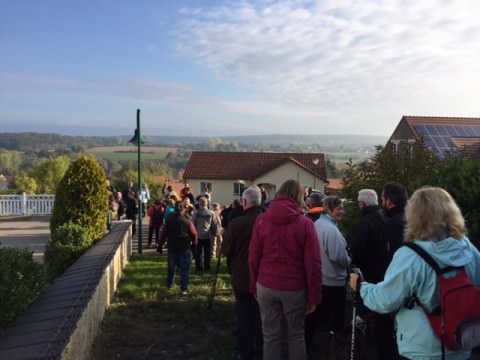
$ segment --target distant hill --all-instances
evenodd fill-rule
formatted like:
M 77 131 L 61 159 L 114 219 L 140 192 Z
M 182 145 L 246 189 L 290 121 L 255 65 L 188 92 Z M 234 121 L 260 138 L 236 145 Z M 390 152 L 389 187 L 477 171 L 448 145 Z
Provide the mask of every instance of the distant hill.
M 220 137 L 224 141 L 229 141 L 256 147 L 268 147 L 274 145 L 284 147 L 289 144 L 297 146 L 314 145 L 317 147 L 342 147 L 351 148 L 372 147 L 376 145 L 384 145 L 388 138 L 383 136 L 361 135 L 277 135 L 274 134 L 270 135 L 232 136 Z M 15 150 L 26 151 L 24 150 L 43 148 L 56 148 L 64 146 L 70 147 L 74 146 L 88 148 L 96 146 L 116 146 L 127 145 L 132 135 L 118 136 L 74 136 L 46 133 L 24 132 L 26 133 L 0 133 L 0 149 Z M 212 137 L 176 136 L 145 136 L 146 145 L 154 146 L 185 146 L 197 144 L 207 144 Z
M 237 136 L 223 137 L 224 140 L 236 141 L 240 143 L 249 144 L 255 144 L 260 143 L 266 145 L 274 145 L 279 143 L 304 144 L 320 144 L 326 146 L 341 146 L 339 145 L 358 147 L 367 146 L 384 145 L 389 138 L 384 136 L 362 135 L 344 135 L 340 134 L 336 135 L 277 135 L 273 134 L 271 135 Z
M 388 138 L 384 136 L 362 135 L 300 135 L 278 135 L 273 134 L 269 135 L 230 136 L 220 137 L 224 141 L 236 142 L 240 144 L 262 146 L 269 146 L 282 144 L 305 145 L 309 145 L 313 144 L 328 147 L 334 146 L 357 147 L 370 147 L 378 145 L 383 145 L 387 142 Z M 144 136 L 149 145 L 176 145 L 203 144 L 207 143 L 210 139 L 219 137 L 199 137 L 179 136 Z

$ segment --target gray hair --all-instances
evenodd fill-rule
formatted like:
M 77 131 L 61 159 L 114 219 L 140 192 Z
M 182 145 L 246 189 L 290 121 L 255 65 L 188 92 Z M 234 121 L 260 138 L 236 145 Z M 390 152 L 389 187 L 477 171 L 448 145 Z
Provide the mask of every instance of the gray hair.
M 365 203 L 366 206 L 371 206 L 378 205 L 378 196 L 375 190 L 371 189 L 362 189 L 358 192 L 358 196 L 357 201 Z
M 261 191 L 259 187 L 257 186 L 250 186 L 244 190 L 242 194 L 242 198 L 246 200 L 251 206 L 259 206 L 261 203 Z
M 323 206 L 326 212 L 331 212 L 336 208 L 341 205 L 342 205 L 343 201 L 341 198 L 335 195 L 328 195 L 330 196 L 326 196 L 323 200 Z

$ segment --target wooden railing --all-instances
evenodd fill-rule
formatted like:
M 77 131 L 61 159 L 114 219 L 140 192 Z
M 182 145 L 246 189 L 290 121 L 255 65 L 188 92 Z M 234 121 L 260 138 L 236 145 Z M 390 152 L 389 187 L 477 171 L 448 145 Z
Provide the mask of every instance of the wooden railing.
M 23 215 L 40 215 L 51 214 L 55 199 L 55 195 L 27 195 L 24 193 L 20 195 L 0 195 L 0 216 Z

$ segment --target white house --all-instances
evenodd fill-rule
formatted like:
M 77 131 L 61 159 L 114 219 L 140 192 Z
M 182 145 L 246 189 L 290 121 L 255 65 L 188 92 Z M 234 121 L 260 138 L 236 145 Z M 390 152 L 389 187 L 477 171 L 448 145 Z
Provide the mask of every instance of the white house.
M 265 152 L 220 152 L 194 151 L 190 158 L 183 176 L 185 182 L 189 184 L 195 195 L 199 194 L 206 188 L 210 189 L 213 202 L 217 202 L 223 205 L 227 205 L 240 196 L 242 189 L 251 185 L 263 185 L 268 192 L 270 200 L 283 182 L 289 179 L 295 179 L 301 182 L 303 186 L 313 188 L 323 192 L 327 183 L 324 154 L 320 153 L 287 153 Z

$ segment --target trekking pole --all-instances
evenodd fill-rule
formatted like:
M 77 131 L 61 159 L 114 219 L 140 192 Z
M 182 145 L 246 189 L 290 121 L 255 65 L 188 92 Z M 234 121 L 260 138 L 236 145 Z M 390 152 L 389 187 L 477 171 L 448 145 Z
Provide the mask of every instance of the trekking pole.
M 220 247 L 220 249 L 218 258 L 215 272 L 212 283 L 210 294 L 208 300 L 207 308 L 211 309 L 213 305 L 214 299 L 216 293 L 218 278 L 220 268 L 222 253 L 223 242 L 222 240 Z
M 350 356 L 350 360 L 355 360 L 356 335 L 356 327 L 357 307 L 357 303 L 359 295 L 360 283 L 362 280 L 362 274 L 359 268 L 353 267 L 352 268 L 352 272 L 358 275 L 357 283 L 352 303 L 353 303 L 352 320 L 352 326 L 351 324 L 352 330 L 351 343 Z

